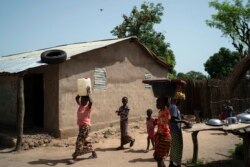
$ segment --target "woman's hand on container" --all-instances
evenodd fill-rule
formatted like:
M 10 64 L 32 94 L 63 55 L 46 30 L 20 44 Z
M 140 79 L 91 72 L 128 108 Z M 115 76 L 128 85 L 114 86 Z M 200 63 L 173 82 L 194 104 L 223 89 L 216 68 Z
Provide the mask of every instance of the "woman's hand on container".
M 89 95 L 91 91 L 90 90 L 90 86 L 88 86 L 86 87 L 87 93 L 87 95 Z

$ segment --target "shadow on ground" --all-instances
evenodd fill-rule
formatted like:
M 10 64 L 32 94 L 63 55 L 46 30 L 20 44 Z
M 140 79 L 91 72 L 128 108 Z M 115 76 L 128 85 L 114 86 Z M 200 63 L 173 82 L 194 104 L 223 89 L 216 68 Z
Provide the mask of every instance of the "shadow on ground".
M 105 152 L 108 151 L 117 151 L 116 148 L 95 148 L 95 151 Z
M 27 162 L 30 164 L 33 165 L 42 165 L 55 166 L 61 164 L 68 164 L 68 161 L 71 159 L 69 158 L 65 159 L 55 159 L 57 160 L 49 159 L 41 159 L 34 161 Z M 77 158 L 77 161 L 85 160 L 86 159 L 90 159 L 88 158 Z
M 139 158 L 128 161 L 131 163 L 142 162 L 154 162 L 156 161 L 152 158 L 154 157 L 150 158 Z
M 128 149 L 130 150 L 125 151 L 125 153 L 145 153 L 145 150 L 139 149 L 141 150 Z
M 244 167 L 244 162 L 239 160 L 234 160 L 230 159 L 232 160 L 225 160 L 215 161 L 209 162 L 205 164 L 201 164 L 197 165 L 189 164 L 185 166 L 190 167 Z

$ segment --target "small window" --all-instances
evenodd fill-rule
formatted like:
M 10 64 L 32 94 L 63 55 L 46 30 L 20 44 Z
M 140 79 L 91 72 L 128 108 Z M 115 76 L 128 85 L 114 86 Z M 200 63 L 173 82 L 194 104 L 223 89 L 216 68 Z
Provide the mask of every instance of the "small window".
M 107 79 L 106 72 L 105 68 L 95 68 L 94 77 L 94 88 L 97 89 L 106 89 L 107 83 Z
M 144 79 L 151 79 L 152 78 L 152 74 L 145 74 L 144 77 Z M 144 84 L 144 87 L 147 88 L 151 88 L 152 86 L 148 84 Z

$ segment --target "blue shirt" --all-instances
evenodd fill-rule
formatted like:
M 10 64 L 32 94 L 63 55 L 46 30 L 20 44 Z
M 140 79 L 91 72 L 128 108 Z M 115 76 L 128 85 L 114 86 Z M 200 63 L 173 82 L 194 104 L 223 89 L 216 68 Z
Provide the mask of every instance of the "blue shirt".
M 181 116 L 180 112 L 178 108 L 175 104 L 170 104 L 169 109 L 171 116 L 171 117 L 175 117 L 176 119 L 181 120 Z M 180 132 L 181 134 L 181 123 L 173 122 L 175 121 L 170 120 L 169 124 L 170 128 L 170 131 L 176 133 Z
M 226 117 L 232 117 L 233 113 L 233 107 L 231 106 L 227 106 L 224 108 L 225 114 L 226 112 Z

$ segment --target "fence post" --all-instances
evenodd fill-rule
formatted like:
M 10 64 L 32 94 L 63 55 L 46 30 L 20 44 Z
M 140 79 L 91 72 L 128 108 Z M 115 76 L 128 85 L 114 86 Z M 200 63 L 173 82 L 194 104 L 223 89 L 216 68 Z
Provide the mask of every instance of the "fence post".
M 18 92 L 17 90 L 18 96 L 18 116 L 17 133 L 17 139 L 15 151 L 20 151 L 21 149 L 22 140 L 23 134 L 24 115 L 25 115 L 25 107 L 24 92 L 24 88 L 23 75 L 18 77 Z

